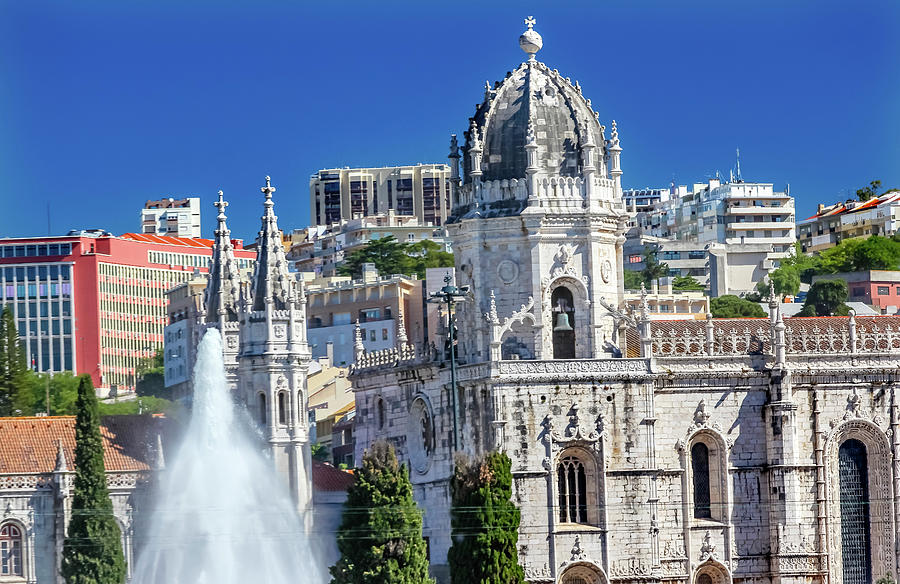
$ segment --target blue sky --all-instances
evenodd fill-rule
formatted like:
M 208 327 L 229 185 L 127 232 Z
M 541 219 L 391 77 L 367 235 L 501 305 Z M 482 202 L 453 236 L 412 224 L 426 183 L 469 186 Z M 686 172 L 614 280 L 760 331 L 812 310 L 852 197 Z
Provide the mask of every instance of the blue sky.
M 633 187 L 687 184 L 733 168 L 735 147 L 740 147 L 744 179 L 791 185 L 800 218 L 810 215 L 817 204 L 847 197 L 873 178 L 900 188 L 900 3 L 895 1 L 713 2 L 660 0 L 536 2 L 351 2 L 93 1 L 0 0 L 0 236 L 46 235 L 48 206 L 54 235 L 78 227 L 104 227 L 116 233 L 139 230 L 139 210 L 149 197 L 200 195 L 203 201 L 205 235 L 213 232 L 215 192 L 221 188 L 230 202 L 230 225 L 235 236 L 251 240 L 258 230 L 263 176 L 272 175 L 280 226 L 286 230 L 308 225 L 308 176 L 322 167 L 445 162 L 450 132 L 462 133 L 487 80 L 499 80 L 525 58 L 516 43 L 526 15 L 533 14 L 545 45 L 537 58 L 582 84 L 604 124 L 616 118 L 623 147 L 623 185 Z

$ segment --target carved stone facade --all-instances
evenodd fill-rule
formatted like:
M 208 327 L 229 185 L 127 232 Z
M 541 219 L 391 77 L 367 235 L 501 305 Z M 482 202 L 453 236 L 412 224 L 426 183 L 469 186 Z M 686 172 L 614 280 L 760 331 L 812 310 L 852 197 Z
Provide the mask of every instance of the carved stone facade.
M 450 546 L 449 481 L 452 471 L 453 402 L 458 403 L 458 449 L 470 455 L 500 449 L 513 459 L 513 501 L 522 509 L 518 555 L 529 582 L 550 584 L 626 582 L 840 584 L 849 535 L 867 540 L 871 580 L 898 570 L 897 526 L 900 519 L 900 426 L 897 370 L 900 366 L 900 321 L 897 317 L 782 319 L 775 303 L 766 319 L 651 322 L 643 306 L 640 315 L 626 312 L 622 300 L 620 149 L 616 128 L 608 139 L 578 85 L 532 59 L 542 42 L 530 23 L 520 42 L 530 59 L 487 92 L 467 132 L 464 152 L 451 149 L 451 168 L 458 180 L 457 211 L 448 226 L 456 255 L 458 284 L 470 286 L 470 301 L 458 304 L 459 360 L 455 401 L 448 363 L 438 351 L 422 354 L 404 348 L 379 356 L 362 355 L 352 375 L 357 404 L 357 460 L 375 439 L 390 439 L 402 459 L 411 462 L 411 478 L 424 518 L 435 574 L 446 580 L 446 553 Z M 856 518 L 854 534 L 843 535 L 841 448 L 851 439 L 865 450 L 856 468 L 864 478 L 869 515 L 865 526 Z M 561 360 L 555 352 L 574 337 L 574 352 Z

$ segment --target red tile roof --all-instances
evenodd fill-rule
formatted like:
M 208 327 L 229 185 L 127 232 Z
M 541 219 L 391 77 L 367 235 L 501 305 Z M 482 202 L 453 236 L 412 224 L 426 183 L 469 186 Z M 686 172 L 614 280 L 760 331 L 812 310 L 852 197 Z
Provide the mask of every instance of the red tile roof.
M 214 244 L 213 240 L 201 238 L 182 238 L 171 236 L 160 236 L 152 234 L 136 233 L 125 233 L 120 236 L 121 238 L 136 241 L 163 244 L 186 247 L 203 248 L 210 249 Z
M 49 417 L 22 417 L 0 418 L 0 474 L 43 473 L 52 472 L 56 465 L 58 441 L 62 441 L 68 469 L 74 470 L 75 430 L 75 416 L 53 416 Z M 105 466 L 108 472 L 149 470 L 155 460 L 156 437 L 166 420 L 150 416 L 123 416 L 104 416 L 101 425 L 101 433 L 103 437 Z
M 321 491 L 347 491 L 356 479 L 353 473 L 336 468 L 333 466 L 313 459 L 312 464 L 312 481 L 315 489 Z

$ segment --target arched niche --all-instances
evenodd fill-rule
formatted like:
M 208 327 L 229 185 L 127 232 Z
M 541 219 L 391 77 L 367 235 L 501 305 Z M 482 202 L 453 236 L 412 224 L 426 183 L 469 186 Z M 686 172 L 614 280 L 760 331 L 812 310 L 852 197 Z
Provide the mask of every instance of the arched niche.
M 608 584 L 609 581 L 602 569 L 591 562 L 581 561 L 565 567 L 557 580 L 557 584 Z
M 544 358 L 563 359 L 582 359 L 591 357 L 591 328 L 590 303 L 586 284 L 580 279 L 571 275 L 562 275 L 554 278 L 545 284 L 541 321 L 544 329 L 543 342 L 544 346 L 543 350 Z M 564 315 L 572 331 L 559 331 L 560 315 Z
M 852 418 L 838 423 L 827 436 L 825 447 L 826 503 L 828 518 L 829 572 L 832 584 L 844 584 L 843 547 L 844 539 L 841 503 L 841 448 L 850 440 L 860 443 L 865 448 L 865 462 L 869 503 L 868 507 L 869 561 L 873 581 L 889 573 L 895 573 L 892 507 L 893 491 L 891 465 L 892 458 L 889 440 L 883 431 L 873 422 L 863 418 Z

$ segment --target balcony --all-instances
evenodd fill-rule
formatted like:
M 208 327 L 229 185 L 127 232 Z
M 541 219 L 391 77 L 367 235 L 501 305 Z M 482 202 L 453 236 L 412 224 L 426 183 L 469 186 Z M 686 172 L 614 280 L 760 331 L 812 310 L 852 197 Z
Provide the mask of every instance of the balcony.
M 793 224 L 786 222 L 769 222 L 734 222 L 726 225 L 727 230 L 741 231 L 756 230 L 788 230 L 793 231 Z
M 791 215 L 794 211 L 794 206 L 780 205 L 778 206 L 765 207 L 763 206 L 729 206 L 726 210 L 726 215 Z

